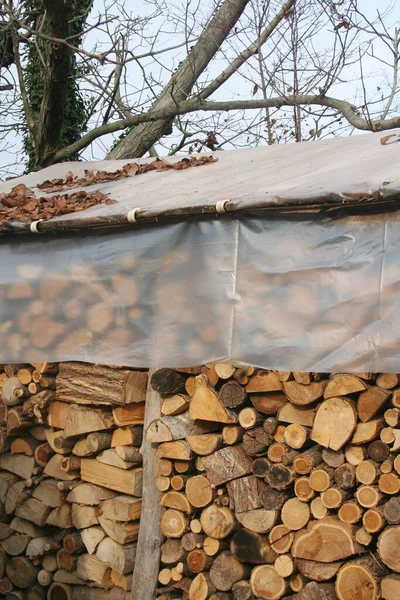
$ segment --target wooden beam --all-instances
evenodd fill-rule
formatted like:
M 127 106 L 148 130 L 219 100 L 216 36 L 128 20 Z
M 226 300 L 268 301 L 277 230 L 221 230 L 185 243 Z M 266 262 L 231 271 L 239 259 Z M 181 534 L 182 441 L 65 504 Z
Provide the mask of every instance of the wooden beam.
M 143 484 L 142 501 L 141 522 L 146 523 L 146 527 L 140 527 L 137 544 L 136 557 L 132 583 L 132 599 L 153 600 L 158 583 L 158 577 L 161 551 L 160 549 L 163 539 L 159 524 L 160 519 L 163 509 L 160 504 L 161 492 L 156 488 L 157 468 L 158 459 L 155 455 L 155 445 L 145 441 L 144 435 L 141 449 L 143 460 Z M 145 409 L 144 428 L 145 433 L 150 423 L 161 416 L 160 410 L 162 401 L 161 396 L 150 385 L 152 374 L 158 369 L 151 369 L 149 373 Z

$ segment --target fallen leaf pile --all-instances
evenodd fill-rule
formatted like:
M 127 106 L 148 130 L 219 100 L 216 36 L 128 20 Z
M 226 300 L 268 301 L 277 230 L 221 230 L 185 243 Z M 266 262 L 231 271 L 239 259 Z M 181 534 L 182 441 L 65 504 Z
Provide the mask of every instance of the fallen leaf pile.
M 124 179 L 151 171 L 155 171 L 160 172 L 168 170 L 183 170 L 192 167 L 200 166 L 216 162 L 216 159 L 211 156 L 204 155 L 199 157 L 186 157 L 175 163 L 158 158 L 151 162 L 143 164 L 135 163 L 129 163 L 125 165 L 120 169 L 114 172 L 86 170 L 83 177 L 78 177 L 71 172 L 68 172 L 65 178 L 59 178 L 51 180 L 47 180 L 36 186 L 40 189 L 47 192 L 59 192 L 78 187 L 83 187 L 96 184 Z
M 117 201 L 111 199 L 106 195 L 99 191 L 89 193 L 86 191 L 81 191 L 70 194 L 48 196 L 36 198 L 32 190 L 23 184 L 19 184 L 13 188 L 11 192 L 7 194 L 0 194 L 0 227 L 12 221 L 23 221 L 48 220 L 53 217 L 82 211 L 92 206 L 100 204 L 113 204 Z

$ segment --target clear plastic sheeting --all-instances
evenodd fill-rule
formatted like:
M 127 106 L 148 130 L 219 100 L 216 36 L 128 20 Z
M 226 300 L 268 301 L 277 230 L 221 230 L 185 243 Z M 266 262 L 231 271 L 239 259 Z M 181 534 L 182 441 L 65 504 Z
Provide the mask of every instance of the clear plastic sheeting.
M 334 220 L 311 217 L 246 218 L 189 222 L 119 231 L 65 236 L 11 236 L 3 238 L 0 248 L 0 293 L 1 297 L 0 358 L 3 363 L 78 360 L 140 367 L 163 366 L 188 366 L 217 361 L 250 364 L 270 369 L 329 372 L 342 371 L 400 372 L 400 212 L 386 215 L 351 217 Z

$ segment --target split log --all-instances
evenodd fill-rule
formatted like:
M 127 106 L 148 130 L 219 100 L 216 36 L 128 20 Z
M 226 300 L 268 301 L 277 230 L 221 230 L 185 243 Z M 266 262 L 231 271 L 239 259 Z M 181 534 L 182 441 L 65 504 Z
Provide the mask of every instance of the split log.
M 171 395 L 185 392 L 185 383 L 189 376 L 189 374 L 170 369 L 163 368 L 155 371 L 151 376 L 151 386 L 153 390 L 161 394 Z
M 57 388 L 56 395 L 57 399 L 67 402 L 85 404 L 99 404 L 118 405 L 143 402 L 145 400 L 147 384 L 147 373 L 143 372 L 111 368 L 104 366 L 73 362 L 61 362 L 59 366 L 59 371 L 57 377 Z
M 139 446 L 142 444 L 143 436 L 143 426 L 139 425 L 134 425 L 123 428 L 117 428 L 112 432 L 111 447 L 122 446 L 128 445 Z
M 395 574 L 391 574 L 383 578 L 381 582 L 381 595 L 384 600 L 397 600 L 400 596 L 400 576 Z
M 193 509 L 187 498 L 183 493 L 174 490 L 164 493 L 160 501 L 160 504 L 162 507 L 171 508 L 178 510 L 187 514 L 191 514 Z
M 320 404 L 316 412 L 316 416 L 310 438 L 322 446 L 336 450 L 340 450 L 350 438 L 356 426 L 357 418 L 356 412 L 352 403 L 347 399 L 343 397 L 331 397 Z
M 142 468 L 125 471 L 112 466 L 104 465 L 93 459 L 81 459 L 81 476 L 82 480 L 121 492 L 121 493 L 140 497 L 142 489 Z
M 188 596 L 189 600 L 207 600 L 216 589 L 210 578 L 210 575 L 207 573 L 199 573 L 193 580 L 190 587 Z
M 205 458 L 205 469 L 207 478 L 211 485 L 217 486 L 242 476 L 251 474 L 251 467 L 252 463 L 251 459 L 244 450 L 242 446 L 238 445 L 224 448 Z
M 253 406 L 257 411 L 263 414 L 269 415 L 273 415 L 283 408 L 287 404 L 287 399 L 284 393 L 281 391 L 279 392 L 270 392 L 266 394 L 254 394 L 250 395 L 250 399 Z
M 87 433 L 108 429 L 114 424 L 113 417 L 110 413 L 105 410 L 76 405 L 70 405 L 65 421 L 64 434 L 66 438 L 73 437 Z M 134 408 L 142 406 L 140 405 L 133 404 Z M 119 425 L 120 424 L 115 418 L 115 422 Z M 115 409 L 113 412 L 117 410 L 126 410 L 124 409 Z
M 246 392 L 273 392 L 277 391 L 282 390 L 282 384 L 278 376 L 278 374 L 273 371 L 262 371 L 260 370 L 250 378 L 249 382 L 246 387 Z
M 100 543 L 96 552 L 96 557 L 104 563 L 110 566 L 113 570 L 122 575 L 132 572 L 134 566 L 136 551 L 136 544 L 129 544 L 122 546 L 110 538 L 105 537 Z
M 194 422 L 186 412 L 185 414 L 169 417 L 162 417 L 151 422 L 146 432 L 146 441 L 152 443 L 159 443 L 185 439 L 189 436 L 197 436 L 214 431 L 218 426 L 214 423 L 210 423 L 203 421 L 198 421 Z
M 327 399 L 334 397 L 347 396 L 367 389 L 367 384 L 363 380 L 352 374 L 340 374 L 331 378 L 326 385 L 324 392 L 324 398 Z
M 225 407 L 216 393 L 208 384 L 206 377 L 203 375 L 198 375 L 196 378 L 196 388 L 190 403 L 189 411 L 189 415 L 192 420 L 199 419 L 215 422 L 227 423 L 235 423 L 236 419 L 234 414 L 229 412 L 229 410 Z
M 125 522 L 116 522 L 106 518 L 103 516 L 98 516 L 99 523 L 108 536 L 121 545 L 129 543 L 137 540 L 139 531 L 139 521 Z
M 141 500 L 130 496 L 117 496 L 111 499 L 106 500 L 102 503 L 101 508 L 102 515 L 107 518 L 116 521 L 129 521 L 139 519 L 141 512 Z
M 314 409 L 306 407 L 298 406 L 292 404 L 288 402 L 279 410 L 278 415 L 278 421 L 286 423 L 292 423 L 300 425 L 307 427 L 312 427 L 315 417 L 315 413 Z
M 79 482 L 69 493 L 66 500 L 71 503 L 75 503 L 90 506 L 95 506 L 108 499 L 114 498 L 117 495 L 114 491 L 88 483 L 83 483 Z
M 181 394 L 175 394 L 164 399 L 161 406 L 161 414 L 164 416 L 175 416 L 184 413 L 189 407 L 189 399 L 187 395 Z
M 17 587 L 23 589 L 27 588 L 33 584 L 36 579 L 38 570 L 33 565 L 31 561 L 27 558 L 22 556 L 11 558 L 6 567 L 7 576 L 11 583 Z
M 364 423 L 359 422 L 356 427 L 351 442 L 353 445 L 357 445 L 364 444 L 370 442 L 376 438 L 381 430 L 384 424 L 384 420 L 381 418 L 375 419 L 368 422 Z
M 84 580 L 89 580 L 101 585 L 111 585 L 111 569 L 96 557 L 92 555 L 83 554 L 78 558 L 76 571 L 78 576 L 79 577 Z
M 189 446 L 186 441 L 182 440 L 177 440 L 179 441 L 165 442 L 159 445 L 154 455 L 161 458 L 167 458 L 171 459 L 188 461 L 193 458 L 193 454 Z M 147 439 L 147 443 L 149 443 Z
M 308 385 L 301 384 L 294 380 L 295 381 L 288 381 L 283 383 L 283 389 L 289 401 L 296 405 L 303 406 L 311 404 L 321 398 L 323 394 L 325 382 L 313 382 Z
M 35 467 L 35 462 L 34 457 L 30 457 L 22 455 L 12 455 L 7 453 L 0 455 L 0 468 L 15 474 L 25 479 L 31 478 L 33 474 L 33 470 Z
M 367 422 L 375 418 L 385 405 L 390 397 L 390 393 L 387 391 L 378 387 L 371 387 L 359 395 L 357 402 L 357 410 L 359 418 L 363 422 Z
M 105 538 L 106 534 L 102 528 L 98 526 L 94 526 L 89 528 L 81 530 L 81 535 L 82 541 L 88 553 L 89 554 L 93 554 L 101 541 Z

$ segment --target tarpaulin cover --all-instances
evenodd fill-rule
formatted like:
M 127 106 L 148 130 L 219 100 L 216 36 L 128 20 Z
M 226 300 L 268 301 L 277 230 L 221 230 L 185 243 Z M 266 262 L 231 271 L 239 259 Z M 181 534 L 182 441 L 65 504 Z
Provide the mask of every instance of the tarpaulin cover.
M 127 230 L 53 235 L 7 236 L 0 241 L 0 361 L 4 363 L 77 360 L 142 367 L 157 366 L 188 366 L 217 361 L 250 364 L 271 369 L 325 372 L 342 371 L 400 372 L 400 213 L 334 219 L 303 215 L 270 217 L 237 215 L 224 219 L 202 221 L 194 218 L 181 223 L 137 227 Z M 162 198 L 166 179 L 183 182 L 178 194 L 185 195 L 185 181 L 201 175 L 210 190 L 212 171 L 219 163 L 182 172 L 151 173 L 104 186 L 115 198 L 114 189 L 126 195 L 147 178 Z M 375 153 L 391 151 L 387 176 L 380 166 L 381 187 L 394 175 L 392 147 L 399 153 L 400 146 L 381 147 L 378 136 L 360 136 L 359 140 L 376 141 Z M 338 142 L 303 144 L 310 149 L 308 181 L 313 178 L 312 149 L 321 157 Z M 0 192 L 22 181 L 32 186 L 27 177 L 3 184 Z M 213 202 L 226 193 L 222 187 L 214 190 Z M 112 205 L 88 210 L 92 213 L 116 208 Z M 129 206 L 140 206 L 145 198 L 134 198 Z M 341 170 L 336 170 L 336 192 L 340 187 Z M 379 188 L 372 167 L 368 176 L 375 180 L 373 192 Z M 42 181 L 49 176 L 44 172 L 30 176 Z M 60 173 L 70 169 L 72 164 L 56 166 Z M 346 142 L 354 149 L 354 139 L 338 141 L 341 146 Z M 360 181 L 353 181 L 353 189 L 362 187 Z M 298 147 L 292 145 L 293 161 Z M 246 193 L 246 185 L 235 191 Z M 249 151 L 249 156 L 256 156 L 258 151 Z M 345 182 L 351 181 L 345 169 Z

